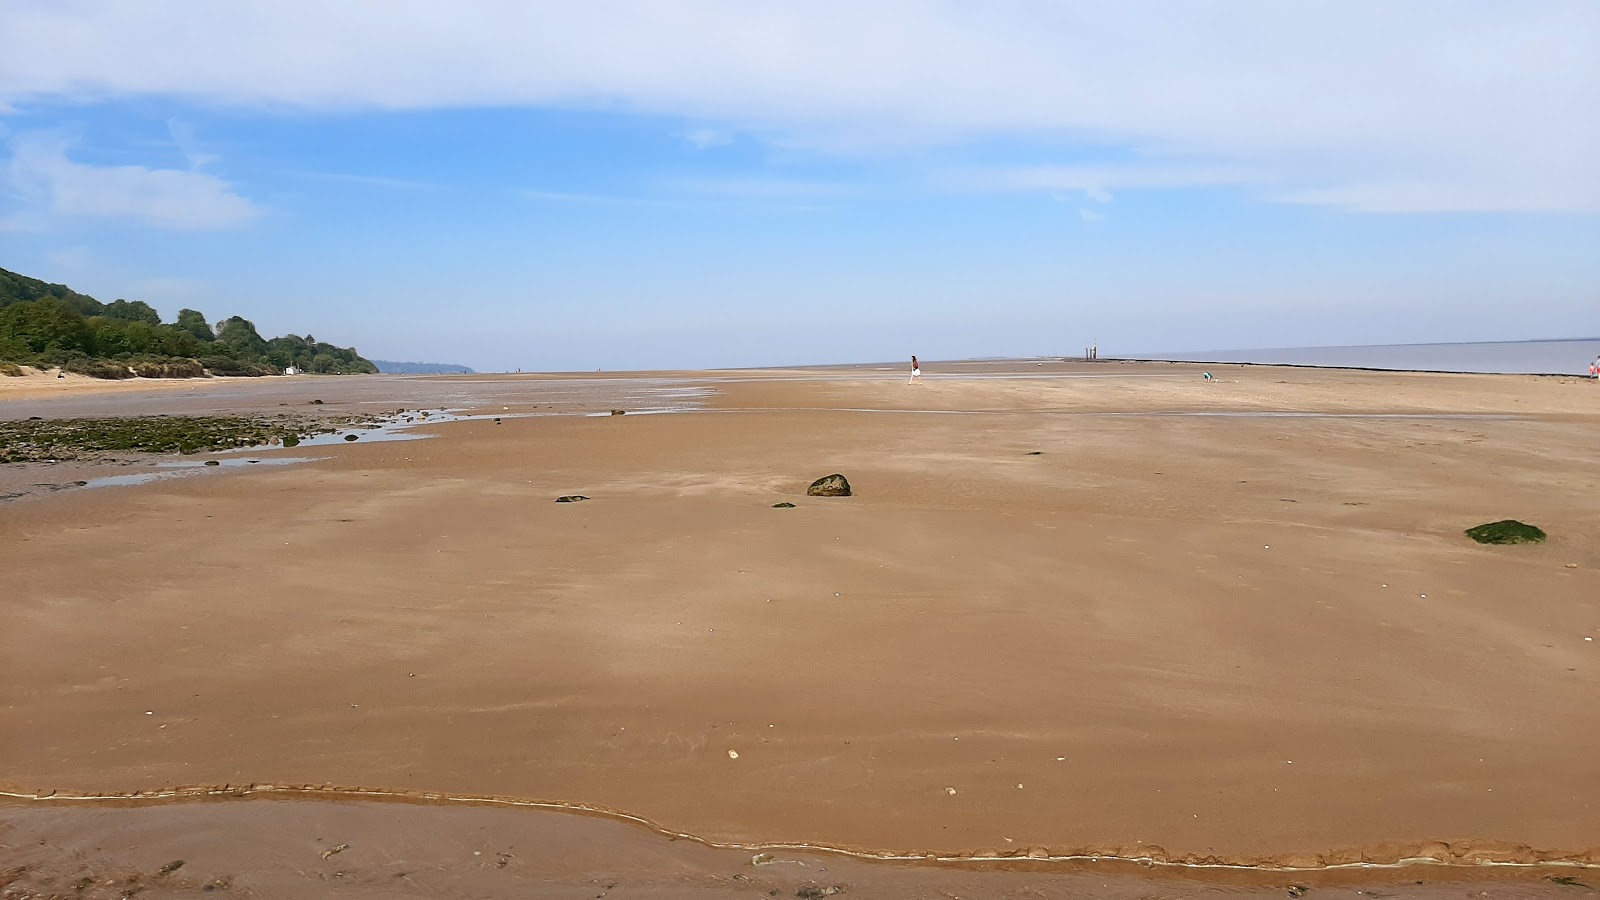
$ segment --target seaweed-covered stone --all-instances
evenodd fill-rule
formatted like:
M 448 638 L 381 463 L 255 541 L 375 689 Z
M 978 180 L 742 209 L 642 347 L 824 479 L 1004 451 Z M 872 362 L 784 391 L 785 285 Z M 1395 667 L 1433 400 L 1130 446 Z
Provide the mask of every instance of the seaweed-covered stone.
M 784 509 L 797 507 L 793 502 L 780 502 L 772 505 L 772 508 L 779 508 Z
M 348 442 L 358 440 L 358 435 L 354 434 L 346 434 L 343 439 Z
M 852 490 L 848 480 L 841 474 L 832 474 L 816 480 L 807 488 L 807 495 L 814 496 L 831 497 L 852 496 Z
M 1516 520 L 1509 519 L 1477 526 L 1464 531 L 1468 536 L 1479 543 L 1488 544 L 1505 544 L 1536 543 L 1546 541 L 1547 534 L 1539 528 Z
M 585 501 L 589 499 L 588 497 L 580 495 L 569 495 L 556 498 L 555 502 L 562 503 L 568 503 Z

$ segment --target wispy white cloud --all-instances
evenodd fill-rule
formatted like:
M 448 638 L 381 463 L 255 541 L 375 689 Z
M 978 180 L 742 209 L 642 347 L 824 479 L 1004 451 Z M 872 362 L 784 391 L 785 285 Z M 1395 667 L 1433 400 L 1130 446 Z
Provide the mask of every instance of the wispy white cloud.
M 1078 213 L 1081 220 L 1089 223 L 1102 221 L 1106 217 L 1102 214 L 1091 209 L 1079 207 Z
M 158 94 L 261 107 L 414 109 L 493 105 L 578 107 L 676 116 L 705 125 L 705 141 L 738 131 L 781 145 L 852 151 L 1010 138 L 1058 144 L 1082 140 L 1146 152 L 1153 167 L 1165 153 L 1226 167 L 1261 168 L 1305 201 L 1363 210 L 1492 208 L 1600 210 L 1600 118 L 1591 113 L 1600 89 L 1600 5 L 1586 0 L 1411 2 L 1344 0 L 1077 3 L 1011 0 L 998 6 L 889 0 L 756 3 L 733 0 L 548 2 L 415 0 L 374 15 L 370 6 L 295 0 L 12 0 L 0 6 L 0 32 L 13 37 L 0 57 L 0 103 Z
M 168 118 L 166 123 L 169 135 L 187 161 L 191 170 L 198 170 L 219 160 L 218 156 L 200 151 L 191 125 L 175 117 Z
M 948 170 L 936 176 L 937 183 L 957 190 L 1078 192 L 1098 203 L 1111 203 L 1114 190 L 1254 184 L 1271 180 L 1264 172 L 1238 167 L 1153 161 L 1145 163 L 1093 166 L 1011 166 Z
M 667 190 L 678 194 L 748 200 L 821 199 L 842 197 L 856 192 L 856 187 L 844 183 L 795 179 L 731 177 L 711 178 L 683 178 L 667 180 L 662 186 Z
M 557 191 L 535 190 L 516 190 L 516 195 L 528 200 L 551 203 L 584 205 L 651 206 L 671 205 L 671 201 L 656 198 Z
M 732 135 L 723 130 L 708 128 L 698 128 L 687 131 L 682 135 L 685 140 L 698 149 L 704 150 L 719 146 L 724 146 L 732 143 L 733 139 Z
M 122 218 L 171 229 L 212 229 L 236 226 L 259 216 L 259 210 L 219 177 L 201 172 L 127 165 L 100 166 L 76 162 L 67 156 L 72 141 L 56 134 L 34 132 L 20 135 L 11 142 L 12 157 L 0 164 L 8 190 L 20 207 L 9 219 L 13 227 L 28 229 L 48 227 L 55 220 L 77 218 Z
M 281 173 L 292 177 L 352 184 L 383 189 L 409 191 L 431 191 L 443 189 L 443 185 L 426 181 L 349 173 L 300 170 L 288 170 Z

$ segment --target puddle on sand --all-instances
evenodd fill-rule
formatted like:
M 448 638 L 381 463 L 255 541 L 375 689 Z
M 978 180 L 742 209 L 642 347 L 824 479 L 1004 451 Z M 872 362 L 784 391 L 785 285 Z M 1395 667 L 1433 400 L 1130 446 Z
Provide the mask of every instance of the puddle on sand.
M 161 462 L 153 464 L 158 470 L 92 478 L 80 486 L 93 488 L 140 485 L 155 481 L 190 476 L 214 469 L 231 468 L 241 468 L 253 466 L 282 466 L 317 461 L 327 457 L 274 457 L 257 459 L 226 459 L 214 460 L 216 466 L 200 460 Z

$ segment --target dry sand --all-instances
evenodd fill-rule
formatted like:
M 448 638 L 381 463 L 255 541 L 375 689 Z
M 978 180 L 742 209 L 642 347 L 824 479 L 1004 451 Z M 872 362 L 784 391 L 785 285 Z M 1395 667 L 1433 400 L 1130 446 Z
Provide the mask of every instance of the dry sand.
M 311 391 L 332 405 L 458 405 L 543 414 L 678 404 L 677 386 L 708 388 L 707 411 L 677 415 L 547 416 L 437 425 L 435 440 L 343 446 L 323 462 L 120 489 L 67 491 L 0 504 L 6 596 L 0 633 L 0 778 L 16 793 L 123 793 L 185 786 L 318 785 L 567 802 L 627 812 L 672 831 L 739 845 L 803 843 L 909 855 L 1101 854 L 1296 866 L 1409 857 L 1600 860 L 1600 389 L 1579 379 L 1398 374 L 1217 366 L 1212 384 L 1185 365 L 1027 363 L 929 367 L 927 384 L 907 387 L 898 368 L 557 378 L 516 377 L 284 379 L 145 393 L 120 386 L 112 410 L 274 409 Z M 1513 516 L 1550 532 L 1546 545 L 1485 548 L 1465 539 L 1462 528 Z M 106 393 L 46 399 L 17 393 L 0 416 L 108 412 Z M 805 498 L 809 480 L 838 470 L 851 477 L 855 498 Z

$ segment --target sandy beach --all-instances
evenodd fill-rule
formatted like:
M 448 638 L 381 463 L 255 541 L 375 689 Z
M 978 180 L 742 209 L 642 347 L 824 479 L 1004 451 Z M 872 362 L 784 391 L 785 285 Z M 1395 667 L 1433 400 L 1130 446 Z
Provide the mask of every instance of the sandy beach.
M 928 365 L 925 384 L 908 386 L 899 367 L 567 376 L 369 376 L 62 385 L 0 377 L 0 418 L 296 410 L 464 409 L 503 416 L 419 427 L 432 438 L 328 447 L 305 464 L 227 470 L 129 487 L 51 491 L 0 503 L 0 554 L 5 564 L 0 729 L 0 842 L 127 828 L 186 835 L 220 827 L 114 816 L 223 815 L 248 834 L 252 816 L 312 815 L 266 797 L 314 796 L 348 818 L 370 808 L 497 819 L 414 827 L 561 830 L 539 811 L 337 801 L 340 790 L 529 801 L 613 811 L 735 851 L 653 891 L 793 892 L 808 882 L 712 875 L 774 844 L 907 857 L 1118 857 L 1302 869 L 1357 862 L 1600 862 L 1600 387 L 1581 379 L 1050 360 Z M 881 864 L 848 863 L 847 879 L 879 896 L 928 896 L 947 878 L 1022 878 L 946 887 L 957 896 L 1192 896 L 1203 891 L 1132 866 L 1088 872 L 1065 861 L 1022 873 L 916 868 L 913 880 L 894 883 Z M 223 788 L 262 799 L 107 807 L 59 798 Z M 1459 896 L 1456 867 L 1366 872 L 1406 896 Z M 1478 546 L 1462 529 L 1508 517 L 1536 524 L 1551 536 L 1540 546 Z M 1538 870 L 1475 870 L 1504 896 L 1570 892 Z M 187 871 L 251 864 L 250 838 L 186 849 Z M 408 858 L 377 824 L 334 862 Z M 288 896 L 318 861 L 295 874 L 236 879 L 222 888 Z M 29 465 L 13 481 L 75 484 L 77 464 Z M 849 477 L 855 497 L 807 498 L 806 485 L 834 471 Z M 77 862 L 31 857 L 21 878 L 68 878 Z M 689 848 L 629 824 L 625 838 L 673 855 Z M 1227 883 L 1226 891 L 1283 894 L 1285 878 Z

